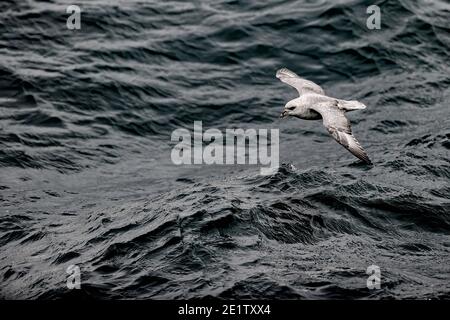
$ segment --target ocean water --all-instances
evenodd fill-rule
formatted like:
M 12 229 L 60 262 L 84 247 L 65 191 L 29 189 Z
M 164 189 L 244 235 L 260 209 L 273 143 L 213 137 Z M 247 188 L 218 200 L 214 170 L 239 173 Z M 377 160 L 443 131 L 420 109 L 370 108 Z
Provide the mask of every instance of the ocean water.
M 7 1 L 0 4 L 0 297 L 11 299 L 49 299 L 79 297 L 106 299 L 258 298 L 265 299 L 448 299 L 450 295 L 450 57 L 450 5 L 444 1 L 255 1 L 76 1 L 81 8 L 81 30 L 68 30 L 66 9 L 73 1 Z M 194 121 L 201 121 L 206 128 L 279 128 L 281 168 L 274 175 L 259 175 L 259 166 L 173 165 L 171 133 L 180 127 L 192 130 Z M 354 133 L 372 159 L 373 166 L 364 165 L 331 139 L 321 122 L 277 118 L 287 101 L 296 97 L 296 91 L 275 79 L 275 71 L 284 66 L 321 85 L 329 96 L 364 102 L 368 109 L 349 113 Z M 366 8 L 373 3 L 381 8 L 381 30 L 368 30 Z M 81 290 L 67 288 L 67 268 L 73 264 L 81 269 Z M 372 265 L 380 267 L 380 289 L 367 289 L 367 268 Z

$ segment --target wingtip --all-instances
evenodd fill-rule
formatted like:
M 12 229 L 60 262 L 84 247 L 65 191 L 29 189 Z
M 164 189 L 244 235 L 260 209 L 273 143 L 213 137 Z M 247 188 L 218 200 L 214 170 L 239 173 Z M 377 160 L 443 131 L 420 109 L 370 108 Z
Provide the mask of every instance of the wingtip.
M 280 69 L 276 72 L 276 77 L 279 78 L 283 76 L 292 77 L 298 77 L 296 73 L 295 73 L 289 69 L 285 67 L 284 67 Z
M 373 165 L 372 161 L 370 159 L 367 154 L 362 155 L 364 156 L 359 157 L 361 161 L 362 160 L 365 164 L 369 165 Z
M 284 67 L 279 69 L 278 69 L 276 73 L 276 77 L 279 78 L 280 78 L 281 74 L 286 70 L 288 69 Z
M 358 158 L 360 164 L 362 164 L 369 165 L 369 166 L 373 165 L 372 161 L 370 159 L 367 155 L 368 154 L 363 154 L 355 153 L 351 152 Z

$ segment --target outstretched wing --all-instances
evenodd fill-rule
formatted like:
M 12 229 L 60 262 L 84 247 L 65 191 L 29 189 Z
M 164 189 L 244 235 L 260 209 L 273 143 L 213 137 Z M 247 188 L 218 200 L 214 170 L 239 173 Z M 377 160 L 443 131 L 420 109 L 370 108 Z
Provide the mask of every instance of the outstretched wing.
M 315 93 L 323 95 L 325 94 L 323 89 L 318 85 L 311 81 L 302 78 L 293 72 L 286 68 L 279 69 L 276 74 L 276 77 L 285 83 L 293 87 L 297 90 L 300 95 L 307 93 Z
M 323 124 L 327 129 L 330 134 L 337 142 L 343 146 L 359 159 L 369 164 L 372 164 L 367 154 L 363 148 L 353 135 L 352 132 L 350 122 L 346 117 L 344 111 L 337 106 L 337 101 L 333 103 L 323 103 L 312 106 L 310 108 L 319 113 L 320 113 L 323 119 Z

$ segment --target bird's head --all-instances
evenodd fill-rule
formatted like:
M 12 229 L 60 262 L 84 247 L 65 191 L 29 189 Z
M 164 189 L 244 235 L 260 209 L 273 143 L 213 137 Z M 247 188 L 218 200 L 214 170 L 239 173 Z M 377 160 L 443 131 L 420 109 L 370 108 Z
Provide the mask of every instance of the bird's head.
M 280 115 L 280 118 L 284 118 L 288 116 L 292 116 L 296 114 L 298 110 L 297 111 L 297 106 L 293 101 L 289 101 L 285 106 L 283 111 Z

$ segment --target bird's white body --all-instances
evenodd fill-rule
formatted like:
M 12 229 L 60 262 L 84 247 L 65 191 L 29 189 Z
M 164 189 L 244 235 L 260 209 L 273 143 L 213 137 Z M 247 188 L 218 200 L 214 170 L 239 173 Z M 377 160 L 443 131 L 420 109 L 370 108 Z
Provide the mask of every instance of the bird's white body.
M 326 101 L 330 98 L 320 95 L 316 94 L 306 94 L 299 97 L 289 101 L 286 105 L 286 107 L 296 106 L 290 115 L 301 119 L 308 120 L 317 120 L 322 119 L 322 116 L 317 112 L 310 108 L 310 106 L 320 102 Z
M 345 112 L 363 109 L 365 108 L 365 105 L 357 101 L 350 101 L 338 99 L 327 96 L 314 93 L 308 93 L 289 101 L 286 105 L 286 107 L 296 106 L 296 107 L 290 115 L 306 120 L 317 120 L 322 119 L 322 115 L 318 112 L 313 109 L 312 107 L 319 104 L 328 103 L 331 105 L 336 104 L 337 108 L 342 110 Z

